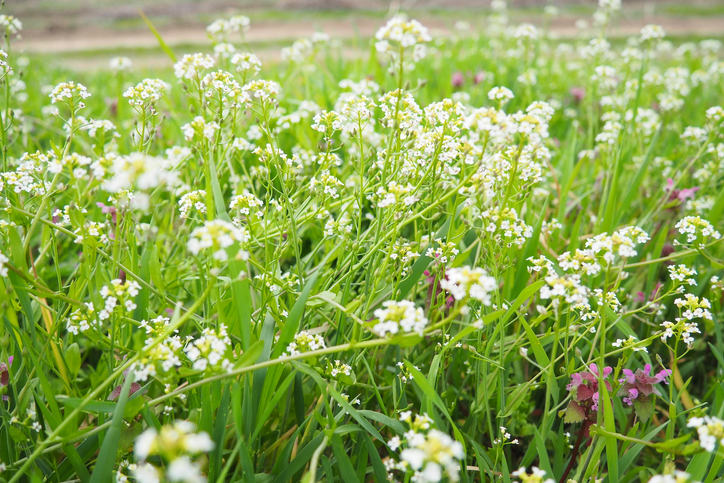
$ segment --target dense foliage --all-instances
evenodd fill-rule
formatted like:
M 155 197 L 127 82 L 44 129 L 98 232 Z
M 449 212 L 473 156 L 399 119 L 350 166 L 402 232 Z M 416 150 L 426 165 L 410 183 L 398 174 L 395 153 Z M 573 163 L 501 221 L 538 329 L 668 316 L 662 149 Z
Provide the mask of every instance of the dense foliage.
M 6 38 L 0 56 L 1 147 L 0 210 L 0 481 L 169 482 L 405 481 L 646 482 L 721 481 L 724 458 L 724 355 L 720 232 L 724 210 L 724 70 L 720 41 L 671 42 L 659 26 L 646 26 L 636 38 L 608 42 L 606 32 L 621 4 L 602 0 L 592 22 L 570 41 L 555 40 L 545 27 L 556 11 L 549 7 L 538 25 L 509 25 L 504 1 L 496 0 L 485 25 L 457 24 L 453 35 L 434 38 L 421 23 L 396 15 L 370 40 L 369 51 L 351 55 L 322 32 L 282 50 L 279 65 L 263 65 L 243 41 L 250 19 L 239 15 L 209 25 L 210 52 L 183 55 L 145 77 L 123 56 L 99 73 L 68 73 L 15 52 L 11 43 L 23 26 L 10 15 L 0 16 Z

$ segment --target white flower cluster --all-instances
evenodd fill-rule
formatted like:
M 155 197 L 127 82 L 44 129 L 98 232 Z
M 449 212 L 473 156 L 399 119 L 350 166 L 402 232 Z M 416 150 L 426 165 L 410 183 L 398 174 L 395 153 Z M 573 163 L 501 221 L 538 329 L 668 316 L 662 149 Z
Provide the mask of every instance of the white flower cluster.
M 396 336 L 399 332 L 408 333 L 416 333 L 421 336 L 429 320 L 425 316 L 422 308 L 416 307 L 414 303 L 410 301 L 397 301 L 389 300 L 382 304 L 384 308 L 375 310 L 374 315 L 377 320 L 371 327 L 371 331 L 381 337 L 388 335 Z
M 187 247 L 192 254 L 197 255 L 209 247 L 212 251 L 214 259 L 221 260 L 226 260 L 230 254 L 229 251 L 235 244 L 244 245 L 249 241 L 250 237 L 248 233 L 244 227 L 237 227 L 231 223 L 221 220 L 205 221 L 203 226 L 195 228 L 190 235 L 187 243 Z M 234 255 L 239 259 L 243 260 L 248 258 L 248 252 L 239 248 Z
M 326 345 L 324 339 L 321 335 L 313 335 L 306 331 L 301 331 L 295 335 L 294 341 L 290 342 L 287 346 L 286 352 L 281 355 L 282 357 L 298 355 L 307 352 L 314 351 L 326 348 Z
M 396 471 L 407 472 L 412 471 L 411 481 L 417 483 L 437 483 L 446 479 L 451 482 L 459 481 L 460 465 L 465 456 L 462 444 L 441 431 L 432 428 L 433 421 L 427 414 L 417 415 L 413 421 L 411 411 L 405 411 L 400 414 L 400 421 L 407 423 L 410 429 L 404 435 L 402 439 L 398 436 L 394 437 L 387 443 L 393 451 L 403 448 L 400 452 L 400 461 L 387 460 L 385 463 L 390 481 L 396 481 L 391 472 Z
M 708 237 L 711 237 L 717 240 L 721 238 L 720 232 L 714 229 L 710 222 L 698 216 L 687 216 L 680 220 L 675 226 L 679 233 L 687 235 L 687 243 L 692 243 L 698 239 L 703 246 L 703 240 Z
M 699 436 L 699 441 L 702 448 L 711 453 L 715 451 L 717 441 L 724 446 L 724 421 L 716 417 L 705 416 L 703 417 L 693 417 L 688 420 L 687 427 L 691 427 L 696 428 Z
M 511 475 L 512 476 L 519 479 L 523 483 L 555 483 L 555 480 L 551 478 L 545 478 L 546 472 L 536 467 L 531 468 L 532 473 L 528 474 L 525 467 L 521 467 L 516 471 L 512 472 Z
M 463 300 L 469 297 L 483 303 L 483 305 L 490 306 L 492 302 L 491 296 L 496 290 L 498 285 L 495 279 L 487 273 L 484 269 L 477 267 L 472 269 L 468 266 L 457 268 L 450 268 L 445 272 L 446 278 L 440 281 L 440 286 L 451 294 L 455 300 Z
M 258 99 L 260 103 L 270 102 L 272 100 L 280 93 L 281 87 L 277 82 L 266 80 L 256 80 L 250 82 L 243 86 L 242 90 L 246 97 L 251 103 L 254 99 Z
M 183 195 L 179 200 L 178 204 L 181 218 L 188 218 L 190 211 L 195 210 L 201 214 L 205 214 L 207 210 L 206 207 L 206 190 L 198 190 L 196 191 L 192 191 Z
M 230 62 L 234 67 L 235 70 L 243 76 L 249 75 L 253 77 L 259 74 L 261 70 L 262 64 L 258 57 L 251 53 L 236 53 L 231 57 Z
M 512 208 L 505 208 L 501 210 L 498 206 L 482 212 L 480 216 L 483 221 L 483 227 L 485 231 L 493 236 L 496 240 L 505 243 L 509 248 L 513 245 L 520 247 L 524 244 L 526 239 L 532 236 L 533 229 L 518 217 L 517 211 Z
M 109 285 L 104 285 L 99 292 L 104 301 L 104 307 L 100 312 L 98 317 L 101 321 L 109 319 L 116 307 L 121 307 L 127 312 L 131 312 L 137 307 L 134 301 L 141 287 L 136 281 L 123 281 L 119 279 L 114 279 L 109 282 Z
M 93 302 L 85 304 L 86 308 L 84 310 L 80 309 L 77 309 L 70 314 L 66 321 L 66 328 L 68 332 L 77 335 L 88 330 L 92 327 L 96 326 L 97 322 L 92 317 L 94 310 Z M 0 263 L 1 259 L 2 255 L 0 253 Z
M 673 281 L 678 282 L 692 286 L 696 286 L 697 284 L 696 280 L 690 277 L 697 275 L 697 271 L 693 268 L 689 268 L 685 265 L 682 264 L 678 265 L 670 265 L 668 269 L 670 277 Z
M 669 474 L 657 475 L 652 476 L 648 483 L 689 483 L 691 476 L 687 473 L 679 470 L 675 470 L 673 474 Z M 691 482 L 694 483 L 700 483 L 698 482 Z
M 154 339 L 164 334 L 167 328 L 170 324 L 170 318 L 162 316 L 158 316 L 155 318 L 141 321 L 139 328 L 145 330 L 146 334 L 145 345 L 142 356 L 135 365 L 134 370 L 135 382 L 146 381 L 149 376 L 157 376 L 157 366 L 164 373 L 169 372 L 172 368 L 181 366 L 181 361 L 178 355 L 183 345 L 182 341 L 177 334 L 178 330 L 175 330 L 173 334 L 169 335 L 159 343 L 152 347 L 148 347 L 153 343 Z
M 59 102 L 66 103 L 75 108 L 84 108 L 85 104 L 81 101 L 92 96 L 82 84 L 70 81 L 56 85 L 49 95 L 52 104 Z
M 138 483 L 157 483 L 162 480 L 165 472 L 165 478 L 172 483 L 205 483 L 206 479 L 199 464 L 192 460 L 192 456 L 204 454 L 214 449 L 214 443 L 206 432 L 196 433 L 196 425 L 188 421 L 176 421 L 171 425 L 165 425 L 158 431 L 152 427 L 147 429 L 136 438 L 134 445 L 134 453 L 138 464 L 133 471 L 134 477 Z M 147 461 L 148 457 L 154 455 L 159 456 L 164 464 L 160 468 Z
M 618 348 L 624 348 L 631 349 L 635 352 L 643 351 L 648 353 L 648 349 L 644 346 L 640 345 L 635 336 L 631 335 L 626 339 L 618 339 L 612 343 L 612 346 Z
M 229 36 L 234 33 L 239 33 L 243 36 L 250 29 L 250 21 L 249 17 L 242 15 L 231 16 L 229 19 L 218 19 L 208 25 L 206 29 L 207 33 L 212 40 L 216 42 L 223 42 L 227 41 Z
M 397 15 L 392 18 L 382 27 L 376 32 L 375 37 L 377 41 L 375 45 L 377 51 L 381 53 L 388 53 L 399 54 L 400 51 L 411 47 L 413 48 L 413 57 L 415 61 L 421 60 L 426 54 L 424 44 L 432 40 L 427 28 L 415 20 L 407 20 L 403 15 Z
M 216 122 L 208 122 L 201 116 L 196 116 L 191 122 L 182 126 L 182 130 L 186 141 L 202 140 L 213 141 L 216 134 L 220 127 Z
M 21 21 L 17 18 L 12 15 L 8 15 L 2 14 L 0 17 L 0 26 L 4 29 L 10 34 L 17 35 L 21 31 L 23 27 Z
M 155 79 L 147 78 L 138 83 L 135 87 L 130 87 L 124 92 L 123 97 L 127 98 L 130 105 L 135 106 L 145 106 L 152 105 L 159 101 L 166 91 L 170 89 L 170 85 L 161 79 Z
M 331 362 L 327 362 L 326 373 L 335 378 L 342 375 L 347 376 L 351 376 L 352 369 L 350 365 L 343 363 L 339 360 L 335 360 L 333 364 Z
M 213 68 L 215 64 L 214 58 L 206 54 L 198 53 L 193 54 L 185 54 L 179 61 L 174 64 L 174 68 L 175 76 L 179 79 L 194 79 L 198 80 L 202 71 Z
M 184 348 L 187 357 L 193 364 L 193 369 L 203 371 L 208 369 L 216 371 L 231 371 L 233 368 L 230 358 L 233 358 L 231 351 L 231 340 L 228 335 L 227 328 L 224 324 L 220 324 L 218 329 L 207 328 L 203 329 L 201 336 L 190 342 Z
M 254 216 L 259 218 L 263 216 L 262 208 L 264 203 L 259 198 L 245 190 L 244 190 L 242 194 L 233 196 L 230 202 L 230 210 L 236 211 L 241 215 L 243 215 L 248 218 Z
M 128 57 L 120 56 L 119 57 L 115 57 L 110 60 L 109 65 L 112 71 L 119 72 L 123 72 L 129 70 L 132 66 L 132 61 Z
M 675 322 L 665 321 L 660 325 L 665 329 L 661 336 L 661 341 L 666 343 L 667 339 L 675 337 L 681 340 L 689 346 L 693 345 L 694 339 L 693 334 L 698 334 L 700 331 L 696 322 L 692 322 L 682 318 L 677 318 Z

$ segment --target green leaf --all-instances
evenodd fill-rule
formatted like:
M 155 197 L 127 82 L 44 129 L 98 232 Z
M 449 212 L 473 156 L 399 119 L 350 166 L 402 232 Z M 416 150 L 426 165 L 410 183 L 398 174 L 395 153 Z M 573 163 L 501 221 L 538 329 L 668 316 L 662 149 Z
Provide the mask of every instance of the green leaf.
M 112 481 L 112 475 L 116 466 L 115 463 L 117 455 L 117 450 L 122 428 L 124 410 L 127 402 L 131 384 L 134 378 L 134 372 L 131 368 L 127 374 L 119 399 L 116 410 L 114 412 L 111 424 L 103 440 L 93 473 L 91 477 L 90 483 L 105 483 Z
M 80 369 L 81 363 L 80 349 L 77 343 L 72 343 L 67 347 L 64 355 L 67 366 L 71 377 L 74 378 L 76 377 Z
M 565 411 L 565 417 L 564 422 L 568 424 L 577 423 L 582 422 L 585 418 L 585 413 L 584 409 L 580 407 L 578 403 L 572 400 L 569 403 Z
M 355 472 L 351 462 L 345 450 L 340 437 L 338 434 L 334 434 L 331 439 L 332 447 L 339 468 L 341 479 L 347 483 L 359 483 L 359 480 Z
M 177 61 L 175 54 L 163 40 L 160 34 L 156 29 L 152 23 L 140 8 L 139 10 L 139 14 L 158 41 L 161 48 L 174 63 Z
M 654 411 L 654 405 L 652 401 L 645 395 L 641 394 L 638 398 L 634 399 L 633 403 L 634 409 L 637 415 L 641 421 L 646 422 L 650 418 Z

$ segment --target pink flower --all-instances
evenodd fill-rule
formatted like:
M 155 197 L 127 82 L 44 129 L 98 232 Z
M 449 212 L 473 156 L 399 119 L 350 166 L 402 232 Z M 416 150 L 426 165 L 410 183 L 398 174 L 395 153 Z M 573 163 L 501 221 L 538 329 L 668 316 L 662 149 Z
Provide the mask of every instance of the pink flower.
M 487 75 L 487 73 L 483 71 L 479 71 L 481 72 L 476 73 L 473 79 L 473 83 L 476 85 L 482 82 L 486 79 Z
M 103 214 L 111 214 L 112 216 L 112 221 L 115 225 L 117 222 L 117 210 L 116 208 L 112 206 L 108 206 L 101 202 L 96 202 L 97 206 L 101 208 Z
M 665 190 L 669 193 L 669 200 L 673 201 L 677 199 L 683 203 L 688 199 L 692 199 L 695 197 L 695 193 L 701 188 L 698 187 L 686 188 L 678 190 L 674 188 L 674 183 L 673 179 L 669 178 L 667 180 L 667 186 Z
M 451 83 L 454 88 L 461 88 L 464 83 L 464 78 L 463 73 L 458 71 L 453 74 L 451 79 Z
M 13 360 L 13 356 L 8 357 L 8 364 L 4 363 L 0 363 L 0 388 L 9 386 L 10 379 L 9 376 L 9 365 L 11 368 Z M 9 396 L 2 396 L 2 400 L 6 401 L 9 400 Z
M 594 411 L 598 411 L 599 391 L 599 372 L 596 364 L 592 363 L 589 367 L 591 372 L 587 371 L 572 374 L 570 384 L 565 388 L 569 391 L 575 390 L 575 402 L 586 404 L 592 403 L 590 408 Z M 604 380 L 612 373 L 612 367 L 606 366 L 603 371 L 603 376 Z M 604 381 L 606 385 L 607 389 L 611 391 L 611 386 L 608 381 Z
M 573 97 L 575 102 L 578 103 L 582 101 L 584 99 L 585 95 L 585 88 L 583 87 L 573 87 L 570 89 L 570 93 Z
M 669 384 L 666 378 L 673 374 L 671 370 L 665 369 L 652 376 L 650 374 L 652 368 L 650 364 L 646 364 L 643 370 L 638 368 L 635 373 L 628 369 L 623 369 L 624 377 L 618 381 L 623 384 L 618 394 L 623 397 L 623 401 L 630 406 L 636 401 L 648 402 L 648 398 L 651 394 L 662 395 L 654 385 L 663 382 Z

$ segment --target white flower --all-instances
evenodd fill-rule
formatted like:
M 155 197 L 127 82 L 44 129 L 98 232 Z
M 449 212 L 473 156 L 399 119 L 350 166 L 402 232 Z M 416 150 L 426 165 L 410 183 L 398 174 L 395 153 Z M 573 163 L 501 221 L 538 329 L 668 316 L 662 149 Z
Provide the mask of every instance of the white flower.
M 495 279 L 487 274 L 485 270 L 481 268 L 470 268 L 468 265 L 460 268 L 451 268 L 446 271 L 446 279 L 440 281 L 441 288 L 448 291 L 457 300 L 462 300 L 469 296 L 474 299 L 479 301 L 488 306 L 492 304 L 491 295 L 497 288 L 497 283 Z

